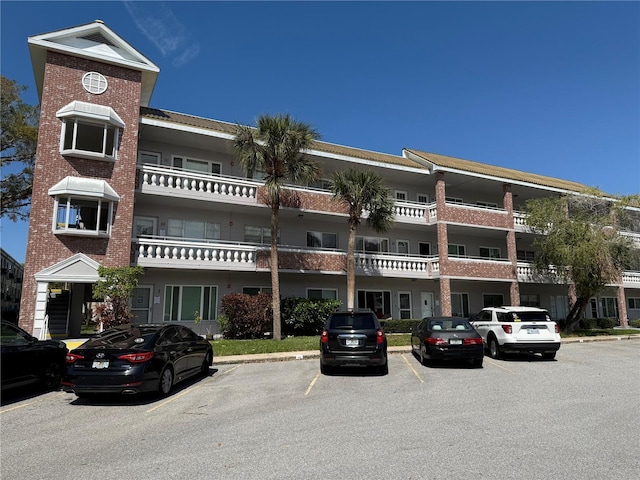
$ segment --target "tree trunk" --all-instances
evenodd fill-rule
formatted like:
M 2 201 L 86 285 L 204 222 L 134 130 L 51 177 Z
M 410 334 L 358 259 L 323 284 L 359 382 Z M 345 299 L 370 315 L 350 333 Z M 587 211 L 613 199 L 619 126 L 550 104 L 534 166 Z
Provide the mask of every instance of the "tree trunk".
M 354 309 L 355 301 L 355 248 L 357 227 L 350 225 L 348 244 L 347 261 L 347 309 Z
M 279 211 L 279 206 L 277 203 L 272 205 L 271 228 L 271 246 L 270 251 L 271 255 L 271 259 L 270 263 L 271 267 L 272 299 L 273 321 L 273 338 L 276 340 L 281 340 L 281 324 L 280 301 L 278 249 L 277 243 L 278 235 Z
M 586 307 L 588 304 L 589 299 L 584 297 L 578 297 L 575 303 L 572 307 L 566 319 L 565 330 L 567 333 L 571 333 L 578 325 L 584 314 Z

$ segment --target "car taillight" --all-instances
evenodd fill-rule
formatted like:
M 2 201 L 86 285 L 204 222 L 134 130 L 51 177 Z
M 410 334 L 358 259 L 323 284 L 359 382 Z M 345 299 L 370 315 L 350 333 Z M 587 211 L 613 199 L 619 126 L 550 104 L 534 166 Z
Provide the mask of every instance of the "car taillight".
M 321 336 L 321 343 L 326 344 L 329 342 L 328 333 L 329 332 L 325 329 L 323 329 Z
M 502 329 L 503 329 L 505 333 L 510 334 L 512 334 L 512 325 L 502 325 Z
M 425 338 L 425 342 L 431 345 L 445 345 L 448 343 L 447 340 L 441 338 L 437 338 L 427 337 L 429 338 Z
M 141 363 L 145 362 L 149 360 L 154 356 L 153 352 L 143 352 L 141 353 L 135 353 L 120 355 L 117 359 L 127 361 L 131 363 Z
M 78 360 L 84 359 L 84 356 L 72 353 L 67 353 L 65 360 L 67 364 L 72 364 L 76 362 Z
M 555 333 L 558 334 L 560 333 L 560 328 L 558 324 L 556 322 L 555 327 Z
M 482 344 L 483 342 L 482 338 L 467 338 L 463 339 L 463 344 L 469 345 L 473 345 Z
M 384 343 L 385 339 L 385 335 L 382 329 L 378 329 L 376 333 L 376 343 L 379 345 Z

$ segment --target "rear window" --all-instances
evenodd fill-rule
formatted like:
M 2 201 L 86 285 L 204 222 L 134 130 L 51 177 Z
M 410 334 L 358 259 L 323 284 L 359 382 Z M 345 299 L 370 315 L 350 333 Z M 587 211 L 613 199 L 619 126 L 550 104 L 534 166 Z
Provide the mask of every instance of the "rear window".
M 157 333 L 157 329 L 146 328 L 142 327 L 136 327 L 123 330 L 116 328 L 107 330 L 86 342 L 82 347 L 97 347 L 120 348 L 139 348 L 147 344 L 153 336 Z
M 330 319 L 329 329 L 347 329 L 360 330 L 375 329 L 377 328 L 375 316 L 373 314 L 333 314 Z
M 503 314 L 497 318 L 499 321 L 508 322 L 518 322 L 537 321 L 542 322 L 551 321 L 551 320 L 547 312 L 533 312 L 511 312 Z
M 473 328 L 468 321 L 462 320 L 451 320 L 439 319 L 437 320 L 431 320 L 429 327 L 432 330 L 472 330 Z

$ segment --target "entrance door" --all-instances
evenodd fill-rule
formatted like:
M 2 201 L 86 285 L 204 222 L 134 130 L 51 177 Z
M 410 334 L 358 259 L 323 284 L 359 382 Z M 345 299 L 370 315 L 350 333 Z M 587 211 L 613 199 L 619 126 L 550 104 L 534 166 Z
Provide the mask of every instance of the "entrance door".
M 132 322 L 139 323 L 152 323 L 151 303 L 153 287 L 151 286 L 139 286 L 133 290 L 131 301 L 131 311 L 134 317 Z
M 434 314 L 434 310 L 433 306 L 434 300 L 434 296 L 432 292 L 420 292 L 421 300 L 421 318 L 428 317 L 432 317 Z

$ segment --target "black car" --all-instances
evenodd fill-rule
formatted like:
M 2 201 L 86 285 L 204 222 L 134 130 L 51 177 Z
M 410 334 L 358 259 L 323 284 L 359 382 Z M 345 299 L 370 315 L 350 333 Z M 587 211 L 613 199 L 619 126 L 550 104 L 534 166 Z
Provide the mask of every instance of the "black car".
M 412 332 L 411 337 L 411 344 L 412 350 L 419 358 L 422 364 L 426 364 L 428 360 L 468 360 L 473 366 L 482 367 L 484 352 L 483 339 L 466 318 L 454 317 L 427 317 L 422 320 Z
M 62 383 L 64 392 L 73 392 L 79 397 L 102 393 L 135 394 L 145 392 L 155 392 L 163 396 L 168 394 L 175 383 L 197 374 L 206 375 L 213 361 L 213 349 L 210 343 L 185 326 L 173 324 L 126 324 L 111 328 L 93 337 L 67 354 L 66 373 Z
M 33 384 L 39 385 L 49 390 L 53 390 L 59 388 L 65 365 L 65 357 L 68 351 L 66 346 L 63 342 L 55 340 L 39 340 L 20 328 L 6 321 L 1 321 L 0 341 L 1 345 L 1 387 L 2 391 Z
M 328 374 L 334 366 L 374 366 L 383 374 L 388 373 L 387 340 L 384 332 L 375 313 L 370 310 L 355 310 L 351 311 L 341 311 L 332 313 L 325 324 L 320 340 L 320 369 L 323 374 Z

